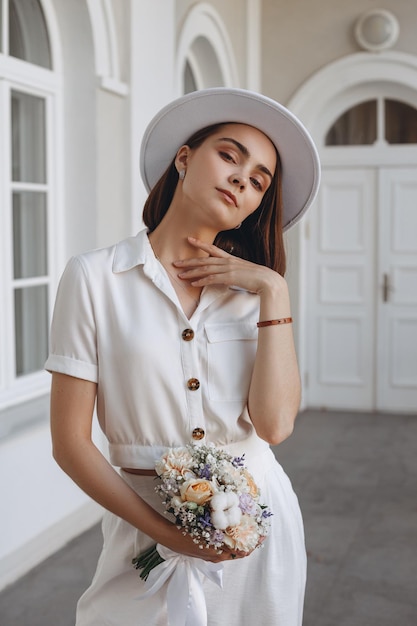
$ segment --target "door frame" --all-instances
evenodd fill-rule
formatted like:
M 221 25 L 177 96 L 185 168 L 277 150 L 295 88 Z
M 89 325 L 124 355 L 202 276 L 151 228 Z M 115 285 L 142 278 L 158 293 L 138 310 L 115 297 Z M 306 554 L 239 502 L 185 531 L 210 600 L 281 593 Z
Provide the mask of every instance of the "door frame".
M 322 168 L 329 165 L 329 149 L 325 149 L 324 140 L 327 131 L 338 117 L 345 111 L 365 99 L 382 97 L 399 99 L 417 108 L 417 56 L 400 52 L 386 51 L 376 55 L 365 52 L 350 55 L 328 65 L 320 70 L 301 86 L 287 104 L 288 108 L 300 118 L 309 130 L 316 143 L 322 162 Z M 295 328 L 295 337 L 303 385 L 302 410 L 308 406 L 308 373 L 307 336 L 309 327 L 308 320 L 306 279 L 308 263 L 308 245 L 309 213 L 306 217 L 287 234 L 287 244 L 291 252 L 291 262 L 298 270 L 289 279 L 295 315 L 299 322 Z M 393 147 L 370 151 L 367 156 L 362 152 L 360 164 L 374 166 L 417 165 L 417 148 L 410 146 Z M 331 164 L 348 166 L 349 162 L 358 164 L 358 152 L 353 148 L 349 150 L 349 158 L 346 149 L 332 149 Z M 314 211 L 314 205 L 309 211 Z

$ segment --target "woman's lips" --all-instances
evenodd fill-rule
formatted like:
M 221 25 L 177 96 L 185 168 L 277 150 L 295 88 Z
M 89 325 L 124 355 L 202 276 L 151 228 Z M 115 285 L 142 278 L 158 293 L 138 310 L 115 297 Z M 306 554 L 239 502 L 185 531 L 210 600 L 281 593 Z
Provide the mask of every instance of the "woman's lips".
M 229 191 L 224 189 L 218 188 L 216 188 L 218 192 L 220 192 L 226 199 L 229 203 L 233 203 L 237 208 L 237 201 L 235 195 Z

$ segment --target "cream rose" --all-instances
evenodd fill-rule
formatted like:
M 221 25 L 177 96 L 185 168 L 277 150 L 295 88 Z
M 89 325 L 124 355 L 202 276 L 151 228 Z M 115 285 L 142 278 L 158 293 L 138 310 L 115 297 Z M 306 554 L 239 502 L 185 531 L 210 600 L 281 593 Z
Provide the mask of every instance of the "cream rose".
M 182 477 L 187 476 L 192 473 L 191 469 L 193 465 L 193 459 L 188 449 L 186 448 L 174 448 L 167 451 L 155 464 L 155 470 L 159 476 L 165 476 Z
M 259 538 L 258 525 L 254 519 L 247 515 L 242 515 L 239 525 L 227 528 L 224 539 L 224 543 L 230 547 L 230 548 L 245 552 L 251 551 L 257 547 L 260 537 Z
M 193 502 L 198 505 L 202 505 L 212 498 L 215 492 L 215 487 L 210 481 L 203 479 L 191 479 L 186 481 L 181 485 L 180 490 L 181 496 L 184 501 Z
M 247 469 L 244 469 L 243 473 L 247 482 L 249 488 L 249 492 L 250 494 L 253 498 L 257 498 L 259 495 L 259 490 L 252 476 Z

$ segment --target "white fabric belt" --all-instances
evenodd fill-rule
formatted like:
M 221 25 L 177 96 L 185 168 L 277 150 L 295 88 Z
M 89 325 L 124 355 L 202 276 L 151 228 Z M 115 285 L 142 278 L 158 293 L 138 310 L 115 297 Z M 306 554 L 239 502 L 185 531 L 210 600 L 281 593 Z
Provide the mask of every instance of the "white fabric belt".
M 155 463 L 164 453 L 169 446 L 145 446 L 133 444 L 120 444 L 110 443 L 109 447 L 110 461 L 113 466 L 141 469 L 155 469 Z M 247 439 L 225 445 L 218 446 L 234 456 L 242 456 L 244 453 L 247 460 L 269 449 L 269 444 L 258 437 L 254 431 Z M 206 440 L 202 440 L 200 443 L 204 444 Z

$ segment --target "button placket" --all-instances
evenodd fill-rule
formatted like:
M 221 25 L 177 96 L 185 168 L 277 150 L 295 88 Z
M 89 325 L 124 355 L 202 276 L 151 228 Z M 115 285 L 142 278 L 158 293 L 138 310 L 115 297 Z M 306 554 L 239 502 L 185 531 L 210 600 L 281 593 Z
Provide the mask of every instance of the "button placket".
M 181 347 L 184 378 L 184 382 L 186 389 L 187 412 L 189 433 L 190 440 L 197 442 L 203 440 L 205 436 L 205 424 L 203 416 L 201 389 L 201 384 L 199 378 L 199 373 L 198 346 L 196 338 L 196 332 L 193 328 L 183 326 L 180 332 L 181 336 Z

